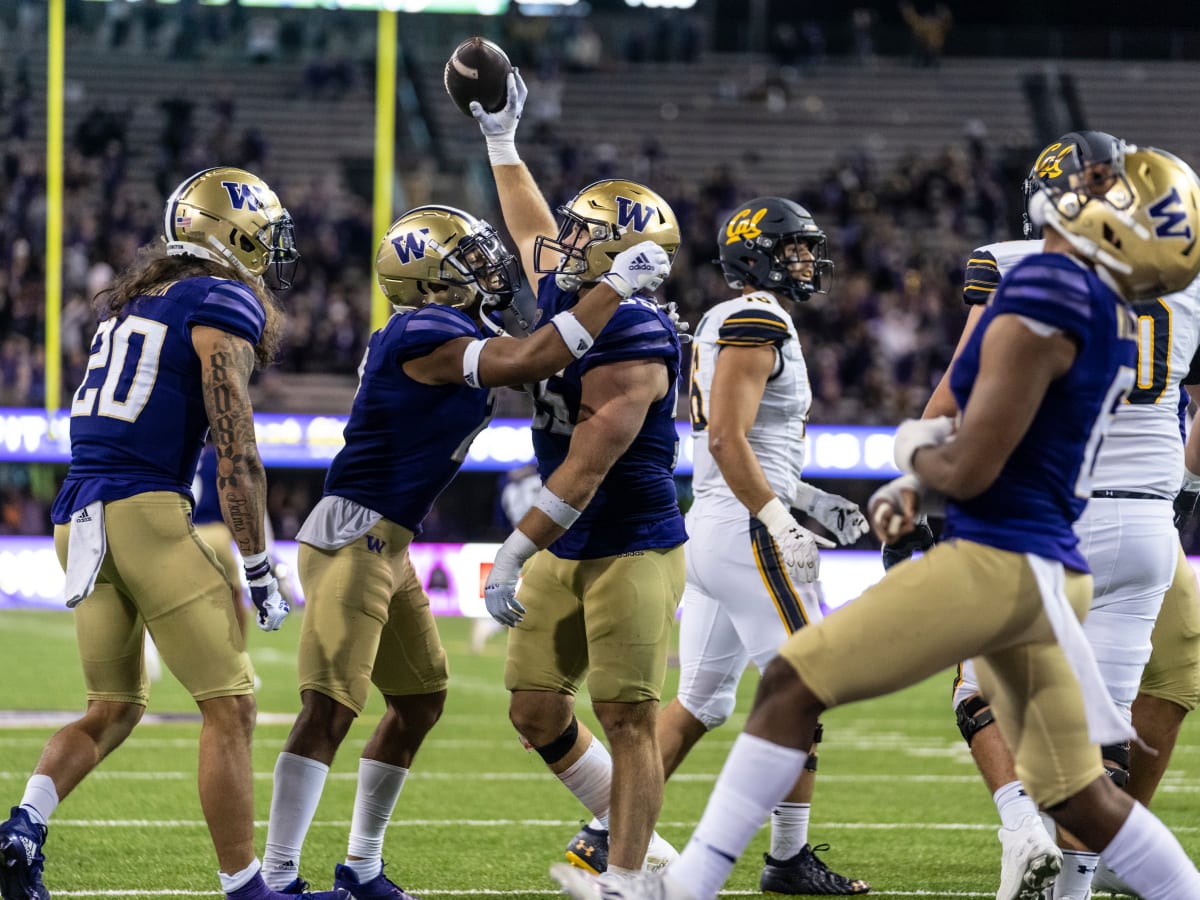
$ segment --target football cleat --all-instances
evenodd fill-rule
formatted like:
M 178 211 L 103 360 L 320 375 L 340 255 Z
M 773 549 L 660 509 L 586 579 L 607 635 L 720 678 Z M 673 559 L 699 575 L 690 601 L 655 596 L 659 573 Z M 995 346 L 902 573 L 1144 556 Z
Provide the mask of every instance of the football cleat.
M 565 852 L 568 862 L 577 867 L 594 875 L 600 875 L 607 871 L 609 844 L 609 832 L 585 825 L 570 841 Z M 653 832 L 642 867 L 644 872 L 659 872 L 680 856 L 674 847 L 656 832 Z
M 225 894 L 226 900 L 280 900 L 298 897 L 302 900 L 352 900 L 350 893 L 344 889 L 336 888 L 330 891 L 309 892 L 307 883 L 297 878 L 282 891 L 276 891 L 269 888 L 259 872 L 245 885 Z
M 652 873 L 662 871 L 679 857 L 678 851 L 655 831 L 652 835 L 644 861 L 643 872 Z
M 566 858 L 571 865 L 595 875 L 603 874 L 607 869 L 609 831 L 605 830 L 598 830 L 586 825 L 572 838 L 565 851 Z
M 564 892 L 576 900 L 695 900 L 691 893 L 676 881 L 662 874 L 643 873 L 637 877 L 603 880 L 567 863 L 555 863 L 550 868 L 550 878 L 558 882 Z
M 1110 893 L 1117 896 L 1126 896 L 1137 897 L 1137 893 L 1130 888 L 1105 864 L 1101 861 L 1093 877 L 1093 889 Z
M 47 837 L 47 828 L 32 821 L 27 811 L 20 807 L 12 807 L 9 819 L 0 825 L 0 896 L 5 900 L 50 900 L 50 894 L 42 880 L 44 861 L 42 849 Z
M 1045 889 L 1051 886 L 1062 867 L 1062 853 L 1046 830 L 1038 816 L 1026 815 L 1015 829 L 1001 828 L 998 833 L 1002 848 L 1002 864 L 1000 886 L 996 896 L 997 900 L 1040 900 Z
M 806 845 L 794 856 L 785 860 L 776 859 L 769 854 L 764 854 L 764 865 L 760 879 L 760 890 L 767 894 L 786 895 L 854 895 L 867 893 L 871 886 L 863 880 L 847 878 L 831 870 L 815 853 L 829 850 L 829 844 Z
M 376 877 L 364 883 L 360 883 L 354 870 L 343 864 L 337 864 L 334 873 L 334 887 L 346 890 L 356 900 L 417 900 L 414 896 L 409 894 L 386 877 L 382 869 Z

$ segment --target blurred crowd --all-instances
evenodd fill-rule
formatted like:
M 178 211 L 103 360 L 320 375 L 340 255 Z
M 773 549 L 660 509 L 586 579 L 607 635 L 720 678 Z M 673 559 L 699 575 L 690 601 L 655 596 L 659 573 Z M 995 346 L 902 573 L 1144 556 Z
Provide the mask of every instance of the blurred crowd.
M 992 158 L 985 134 L 964 134 L 933 156 L 909 158 L 883 171 L 863 152 L 847 155 L 815 182 L 795 185 L 792 193 L 828 232 L 836 273 L 829 291 L 798 307 L 796 318 L 815 391 L 811 421 L 834 424 L 891 424 L 919 412 L 950 359 L 965 313 L 960 290 L 966 256 L 974 246 L 1018 235 L 1020 160 Z M 303 264 L 296 285 L 286 296 L 288 328 L 278 365 L 261 385 L 268 410 L 271 392 L 292 373 L 354 376 L 369 333 L 373 245 L 370 204 L 338 175 L 279 181 L 270 175 L 272 147 L 262 134 L 237 128 L 237 95 L 161 98 L 162 129 L 158 147 L 135 156 L 126 135 L 127 110 L 97 103 L 67 135 L 63 230 L 62 405 L 84 376 L 95 321 L 90 299 L 160 231 L 164 194 L 191 172 L 218 163 L 245 166 L 267 176 L 294 217 Z M 582 186 L 609 175 L 643 181 L 664 195 L 680 219 L 684 242 L 661 299 L 676 301 L 693 326 L 709 305 L 730 295 L 715 260 L 717 231 L 736 205 L 757 194 L 752 158 L 737 169 L 717 164 L 702 183 L 675 178 L 667 152 L 649 137 L 632 157 L 612 145 L 578 146 L 558 132 L 551 91 L 541 108 L 531 110 L 521 145 L 552 206 L 566 201 Z M 15 52 L 0 69 L 0 406 L 41 406 L 45 401 L 44 321 L 46 182 L 44 146 L 30 135 L 35 91 L 27 57 Z M 370 81 L 342 50 L 362 43 L 359 35 L 333 33 L 311 48 L 312 35 L 293 35 L 286 23 L 270 32 L 229 13 L 220 28 L 241 29 L 248 51 L 260 55 L 265 79 L 273 59 L 303 44 L 310 53 L 300 89 L 315 95 L 371 89 Z M 514 32 L 505 39 L 558 50 L 540 55 L 537 77 L 546 84 L 597 62 L 596 36 L 585 20 L 564 20 L 555 34 Z M 53 490 L 52 481 L 0 464 L 0 534 L 26 531 Z M 320 493 L 320 473 L 287 472 L 272 491 L 272 513 L 280 537 L 290 537 Z M 180 31 L 150 15 L 155 3 L 137 8 L 148 20 L 135 25 L 113 3 L 100 41 L 152 41 L 168 50 Z M 679 29 L 669 42 L 652 38 L 657 19 L 645 37 L 660 59 L 685 62 L 696 54 L 701 35 Z M 462 523 L 433 516 L 431 531 L 454 534 Z M 192 128 L 199 106 L 216 128 Z M 625 50 L 633 59 L 644 50 L 633 33 Z M 17 42 L 22 19 L 6 33 L 9 50 Z M 150 157 L 153 172 L 136 171 L 133 161 Z M 498 210 L 478 210 L 500 226 Z M 504 520 L 489 510 L 483 521 Z

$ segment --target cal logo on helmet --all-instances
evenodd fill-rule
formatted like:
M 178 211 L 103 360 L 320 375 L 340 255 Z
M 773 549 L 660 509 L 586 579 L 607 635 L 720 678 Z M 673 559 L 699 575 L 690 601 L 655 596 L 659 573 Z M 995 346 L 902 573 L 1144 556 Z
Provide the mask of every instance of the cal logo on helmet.
M 258 211 L 267 206 L 268 200 L 261 192 L 260 186 L 241 182 L 222 181 L 221 184 L 227 192 L 233 209 L 238 210 L 245 208 L 251 211 Z
M 427 237 L 430 232 L 430 228 L 422 228 L 418 231 L 410 231 L 391 239 L 391 243 L 402 264 L 408 264 L 410 261 L 424 259 L 427 245 Z
M 758 224 L 767 213 L 768 209 L 764 207 L 753 212 L 748 208 L 736 213 L 729 221 L 726 228 L 726 244 L 732 244 L 739 241 L 755 239 L 762 234 Z
M 653 206 L 639 202 L 623 196 L 616 196 L 618 206 L 617 217 L 617 225 L 624 228 L 632 227 L 634 231 L 643 232 L 658 213 L 657 209 Z

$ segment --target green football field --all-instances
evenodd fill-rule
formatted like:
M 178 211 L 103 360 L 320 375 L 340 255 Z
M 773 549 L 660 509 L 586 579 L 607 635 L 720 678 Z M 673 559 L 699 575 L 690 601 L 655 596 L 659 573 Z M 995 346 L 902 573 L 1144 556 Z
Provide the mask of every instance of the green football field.
M 824 857 L 838 872 L 870 880 L 878 897 L 994 897 L 1000 861 L 994 809 L 957 732 L 949 706 L 950 672 L 900 694 L 828 713 L 810 837 L 832 846 Z M 401 796 L 384 849 L 390 877 L 418 896 L 498 895 L 547 898 L 557 893 L 546 873 L 587 814 L 533 754 L 524 752 L 506 718 L 502 636 L 494 639 L 480 656 L 468 653 L 469 620 L 440 621 L 453 672 L 447 712 L 426 743 Z M 45 881 L 55 897 L 160 897 L 217 895 L 216 864 L 200 812 L 195 782 L 198 725 L 190 699 L 169 675 L 154 685 L 148 719 L 58 810 L 51 822 Z M 82 707 L 82 685 L 75 656 L 72 616 L 64 612 L 0 611 L 0 804 L 15 803 L 48 735 Z M 272 766 L 298 705 L 294 675 L 299 616 L 294 614 L 280 633 L 251 635 L 251 653 L 262 682 L 254 756 L 258 851 L 265 840 Z M 315 888 L 328 889 L 334 864 L 344 859 L 358 755 L 380 708 L 374 704 L 352 732 L 336 760 L 305 849 L 301 871 Z M 679 848 L 686 842 L 749 705 L 756 679 L 744 679 L 737 717 L 704 740 L 668 786 L 659 831 Z M 1154 805 L 1194 858 L 1200 860 L 1200 719 L 1186 723 L 1172 767 Z M 763 828 L 726 885 L 729 894 L 756 894 L 760 862 L 769 834 Z M 862 648 L 863 657 L 846 665 L 868 665 L 881 648 Z

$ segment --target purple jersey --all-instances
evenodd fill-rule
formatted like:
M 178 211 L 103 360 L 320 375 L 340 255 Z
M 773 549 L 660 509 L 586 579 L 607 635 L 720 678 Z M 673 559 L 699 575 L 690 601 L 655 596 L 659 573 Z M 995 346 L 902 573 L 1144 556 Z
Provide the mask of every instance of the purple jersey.
M 679 444 L 675 424 L 676 389 L 680 367 L 680 347 L 676 330 L 653 300 L 635 297 L 622 302 L 586 354 L 540 385 L 535 398 L 536 413 L 533 425 L 533 443 L 543 483 L 565 459 L 579 411 L 583 376 L 594 367 L 627 360 L 660 360 L 666 365 L 671 391 L 649 408 L 644 424 L 627 451 L 616 461 L 585 510 L 571 528 L 547 549 L 563 559 L 595 559 L 639 550 L 673 548 L 687 539 L 672 476 Z M 539 327 L 548 327 L 550 317 L 576 304 L 578 293 L 559 290 L 553 277 L 543 277 L 538 289 Z
M 174 282 L 154 294 L 132 299 L 119 316 L 102 320 L 93 341 L 87 372 L 71 406 L 71 467 L 50 514 L 56 524 L 66 524 L 72 513 L 97 500 L 109 502 L 151 491 L 173 491 L 189 497 L 202 444 L 209 425 L 202 392 L 201 365 L 192 344 L 191 327 L 210 326 L 257 344 L 265 323 L 265 312 L 254 292 L 240 282 L 210 277 L 196 277 Z
M 1090 475 L 1110 416 L 1132 386 L 1137 354 L 1132 318 L 1127 307 L 1095 273 L 1062 254 L 1031 255 L 1007 272 L 951 373 L 951 388 L 959 408 L 966 411 L 979 366 L 981 346 L 988 326 L 997 315 L 1015 314 L 1059 329 L 1075 342 L 1079 350 L 1069 370 L 1051 383 L 1028 430 L 991 486 L 977 497 L 948 503 L 945 537 L 966 539 L 1002 549 L 1056 559 L 1076 571 L 1089 572 L 1072 527 L 1091 495 Z
M 371 337 L 360 372 L 360 383 L 344 433 L 346 444 L 332 462 L 325 482 L 325 493 L 349 499 L 418 534 L 433 502 L 456 475 L 475 436 L 485 427 L 493 412 L 491 391 L 459 385 L 425 385 L 410 378 L 401 368 L 407 361 L 428 355 L 446 342 L 463 337 L 475 339 L 483 337 L 471 318 L 456 308 L 432 304 L 415 311 L 399 313 Z

